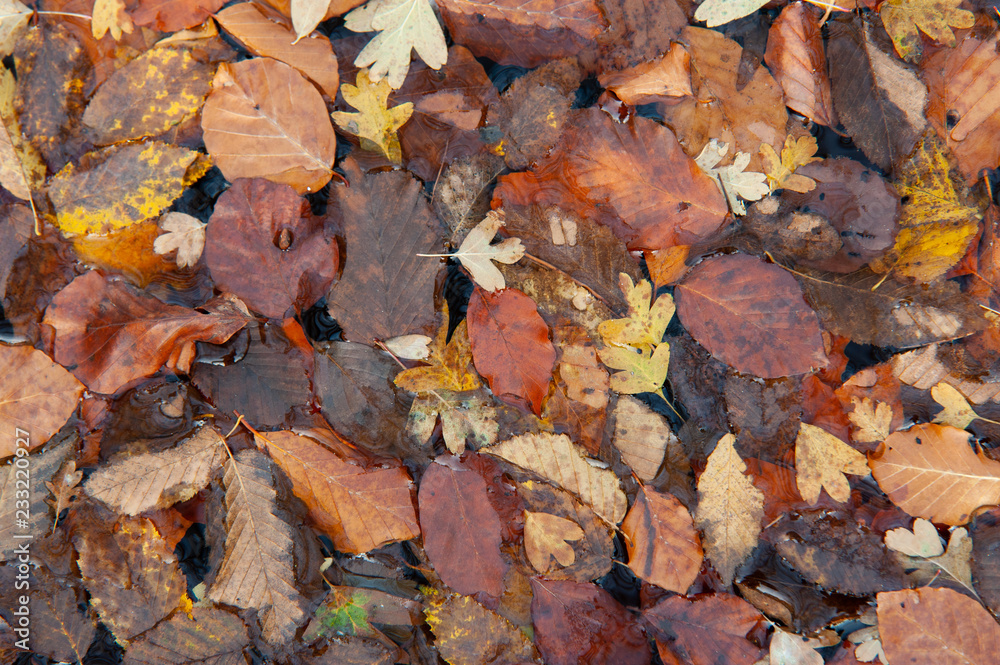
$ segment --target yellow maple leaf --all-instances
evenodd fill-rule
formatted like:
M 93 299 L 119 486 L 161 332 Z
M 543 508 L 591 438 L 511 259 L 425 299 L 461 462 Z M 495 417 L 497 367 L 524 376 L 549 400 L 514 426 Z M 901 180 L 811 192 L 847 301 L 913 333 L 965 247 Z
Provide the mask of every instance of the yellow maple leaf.
M 818 148 L 815 138 L 810 135 L 803 136 L 795 140 L 790 134 L 785 140 L 781 153 L 780 158 L 771 145 L 763 142 L 759 149 L 768 183 L 772 192 L 777 189 L 787 189 L 801 193 L 805 193 L 814 189 L 816 184 L 813 179 L 793 173 L 800 167 L 813 162 L 822 161 L 815 154 Z
M 471 348 L 465 319 L 457 326 L 450 341 L 447 341 L 449 322 L 448 310 L 445 305 L 442 323 L 433 341 L 428 347 L 429 354 L 425 361 L 429 364 L 404 370 L 397 374 L 394 380 L 395 384 L 405 390 L 416 393 L 443 390 L 458 392 L 473 390 L 481 385 L 478 375 L 469 369 L 472 362 Z
M 117 41 L 121 39 L 123 33 L 131 34 L 134 29 L 134 25 L 126 10 L 124 0 L 96 0 L 93 8 L 92 19 L 92 34 L 95 39 L 100 39 L 110 30 L 113 39 Z
M 380 151 L 393 163 L 398 164 L 402 162 L 401 148 L 396 132 L 411 117 L 413 110 L 413 105 L 410 101 L 389 109 L 387 103 L 388 97 L 392 90 L 388 80 L 384 78 L 377 83 L 372 83 L 366 70 L 362 70 L 357 73 L 356 81 L 357 85 L 341 84 L 341 93 L 347 103 L 360 112 L 335 112 L 331 114 L 334 121 L 341 129 L 360 138 L 363 149 Z
M 819 427 L 801 422 L 795 449 L 796 482 L 799 492 L 805 501 L 811 504 L 818 502 L 821 489 L 825 489 L 831 498 L 842 503 L 850 499 L 850 486 L 845 474 L 860 475 L 868 475 L 869 469 L 866 457 L 843 441 Z
M 660 343 L 664 333 L 675 311 L 673 298 L 668 294 L 661 296 L 651 306 L 653 291 L 649 280 L 641 280 L 636 286 L 629 275 L 622 272 L 619 276 L 621 290 L 625 296 L 629 309 L 629 317 L 609 320 L 599 323 L 598 330 L 605 344 L 622 346 L 627 345 L 642 349 L 647 349 Z
M 973 13 L 959 8 L 962 0 L 885 0 L 878 9 L 884 26 L 892 39 L 896 50 L 900 57 L 911 62 L 919 58 L 921 51 L 919 31 L 923 32 L 933 39 L 949 47 L 954 47 L 957 40 L 951 28 L 970 28 L 974 23 L 975 18 Z
M 913 153 L 899 168 L 899 177 L 894 186 L 905 202 L 899 221 L 901 227 L 893 248 L 869 265 L 873 270 L 880 273 L 890 272 L 926 283 L 941 277 L 961 259 L 977 232 L 982 215 L 978 208 L 964 204 L 949 173 L 950 165 L 944 148 L 936 136 L 929 135 L 922 140 Z

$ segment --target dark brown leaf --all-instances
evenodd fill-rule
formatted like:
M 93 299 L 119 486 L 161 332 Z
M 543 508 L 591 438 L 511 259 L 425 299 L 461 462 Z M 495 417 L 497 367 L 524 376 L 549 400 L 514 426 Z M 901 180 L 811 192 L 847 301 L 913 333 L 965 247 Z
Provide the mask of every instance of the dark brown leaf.
M 210 662 L 216 665 L 240 665 L 245 662 L 243 649 L 251 643 L 246 626 L 237 616 L 221 608 L 207 607 L 192 607 L 190 614 L 180 612 L 130 643 L 123 659 L 124 665 L 186 665 L 197 662 Z
M 711 665 L 722 662 L 732 665 L 753 665 L 763 654 L 763 650 L 748 640 L 748 635 L 765 617 L 744 600 L 729 594 L 713 594 L 692 600 L 679 596 L 673 596 L 665 599 L 642 614 L 653 628 L 657 644 L 663 651 L 663 646 L 669 644 L 669 649 L 681 655 L 693 665 Z M 667 636 L 675 638 L 671 643 L 666 640 Z
M 86 591 L 77 579 L 57 577 L 44 568 L 34 571 L 30 577 L 20 577 L 15 566 L 0 567 L 0 581 L 3 585 L 2 606 L 0 613 L 10 626 L 21 627 L 19 616 L 12 613 L 24 606 L 29 610 L 28 619 L 29 644 L 31 651 L 64 662 L 82 662 L 96 633 L 96 621 L 92 610 L 81 611 L 81 604 L 85 602 Z M 17 601 L 26 591 L 30 591 L 30 605 L 24 605 Z M 18 589 L 19 583 L 22 587 L 26 581 L 29 587 Z M 15 653 L 25 653 L 21 650 Z

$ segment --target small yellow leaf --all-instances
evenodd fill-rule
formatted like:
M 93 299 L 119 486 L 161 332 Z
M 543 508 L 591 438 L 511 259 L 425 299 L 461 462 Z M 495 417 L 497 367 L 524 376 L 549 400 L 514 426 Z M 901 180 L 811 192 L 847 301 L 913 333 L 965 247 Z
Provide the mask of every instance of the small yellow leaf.
M 972 12 L 958 8 L 962 0 L 887 0 L 879 6 L 879 12 L 886 30 L 892 38 L 896 50 L 900 57 L 911 62 L 917 59 L 922 54 L 918 29 L 933 39 L 951 48 L 956 45 L 956 38 L 951 28 L 969 28 L 974 24 L 975 18 Z
M 100 39 L 110 30 L 113 39 L 117 41 L 121 39 L 123 33 L 131 34 L 134 29 L 134 25 L 126 10 L 124 0 L 96 0 L 93 8 L 92 21 L 92 34 L 95 39 Z
M 524 542 L 528 559 L 537 572 L 545 574 L 553 567 L 550 559 L 554 558 L 561 568 L 572 565 L 575 560 L 575 553 L 568 541 L 577 541 L 584 537 L 584 532 L 580 526 L 571 520 L 546 513 L 536 513 L 525 510 L 524 535 Z
M 850 486 L 844 474 L 867 475 L 869 471 L 866 457 L 843 441 L 819 427 L 801 422 L 799 433 L 796 440 L 795 457 L 797 487 L 804 500 L 811 504 L 818 502 L 821 490 L 825 488 L 827 492 L 835 501 L 843 503 L 850 498 Z
M 610 388 L 616 392 L 623 394 L 635 394 L 645 392 L 656 392 L 660 390 L 667 376 L 669 360 L 669 343 L 660 343 L 654 351 L 618 346 L 607 347 L 598 353 L 602 362 L 610 368 L 621 370 L 610 377 Z
M 393 163 L 398 164 L 402 162 L 401 148 L 396 132 L 409 118 L 413 111 L 413 104 L 408 102 L 389 109 L 387 105 L 388 97 L 392 90 L 388 81 L 384 79 L 376 83 L 372 83 L 367 70 L 362 70 L 357 73 L 356 86 L 345 83 L 341 85 L 341 92 L 346 102 L 360 111 L 355 113 L 338 111 L 331 114 L 334 121 L 340 129 L 362 139 L 362 149 L 380 151 Z
M 668 294 L 661 295 L 651 306 L 653 290 L 649 280 L 642 280 L 636 286 L 629 275 L 620 272 L 619 278 L 621 289 L 629 306 L 629 317 L 605 321 L 599 324 L 598 330 L 605 344 L 620 346 L 632 346 L 643 349 L 660 344 L 664 333 L 675 312 L 674 299 Z
M 416 393 L 444 390 L 455 392 L 474 390 L 481 385 L 478 375 L 472 369 L 472 355 L 465 319 L 460 323 L 453 332 L 450 342 L 446 342 L 449 328 L 449 317 L 446 305 L 442 313 L 443 320 L 434 339 L 428 347 L 428 355 L 424 362 L 429 364 L 403 370 L 397 374 L 394 381 L 398 387 Z
M 948 383 L 940 382 L 931 389 L 931 397 L 943 407 L 943 411 L 935 417 L 934 422 L 950 425 L 959 429 L 966 429 L 971 422 L 979 418 L 965 397 L 955 388 Z
M 770 190 L 787 189 L 802 193 L 808 192 L 815 188 L 815 180 L 794 173 L 798 168 L 812 162 L 821 161 L 815 154 L 818 148 L 815 138 L 811 134 L 795 139 L 790 135 L 786 137 L 780 158 L 770 144 L 762 143 L 759 150 Z
M 862 400 L 852 396 L 852 402 L 856 407 L 848 416 L 851 421 L 859 430 L 855 433 L 853 438 L 859 443 L 870 443 L 883 440 L 891 434 L 891 424 L 893 413 L 890 405 L 880 402 L 873 403 L 871 399 L 867 397 Z

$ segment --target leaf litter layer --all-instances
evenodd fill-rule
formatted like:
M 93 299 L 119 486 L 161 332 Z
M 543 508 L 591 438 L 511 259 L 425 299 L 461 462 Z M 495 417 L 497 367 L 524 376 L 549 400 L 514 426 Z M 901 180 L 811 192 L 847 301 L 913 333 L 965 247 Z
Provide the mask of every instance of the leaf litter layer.
M 60 0 L 42 11 L 10 0 L 0 23 L 0 283 L 0 417 L 9 432 L 0 452 L 10 463 L 0 477 L 0 658 L 25 650 L 54 661 L 348 663 L 789 663 L 928 662 L 992 663 L 1000 600 L 1000 363 L 995 131 L 998 33 L 988 7 L 919 0 L 840 4 L 710 0 L 691 7 L 673 0 L 438 0 L 274 0 L 233 4 L 98 0 L 91 9 Z M 30 582 L 32 639 L 19 643 L 18 588 Z M 32 567 L 22 573 L 17 543 L 30 534 Z

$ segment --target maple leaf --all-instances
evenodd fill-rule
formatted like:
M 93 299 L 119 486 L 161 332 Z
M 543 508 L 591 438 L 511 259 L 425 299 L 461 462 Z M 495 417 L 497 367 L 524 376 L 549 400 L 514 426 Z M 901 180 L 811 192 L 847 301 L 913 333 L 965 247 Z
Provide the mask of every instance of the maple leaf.
M 735 436 L 730 433 L 721 438 L 712 453 L 708 456 L 706 468 L 698 480 L 699 501 L 694 516 L 694 522 L 703 534 L 703 547 L 725 584 L 731 584 L 736 568 L 747 558 L 756 546 L 763 516 L 764 495 L 745 474 L 747 467 L 734 448 Z
M 175 260 L 179 268 L 193 267 L 202 254 L 205 242 L 205 228 L 206 224 L 186 213 L 169 212 L 160 221 L 160 228 L 168 232 L 155 239 L 154 250 L 157 254 L 165 255 L 177 249 Z
M 356 79 L 357 85 L 341 84 L 341 93 L 347 103 L 360 111 L 348 112 L 336 111 L 331 114 L 334 121 L 341 129 L 361 139 L 363 150 L 379 150 L 393 163 L 398 164 L 402 163 L 402 152 L 396 132 L 409 119 L 413 112 L 413 102 L 406 102 L 390 109 L 387 105 L 388 97 L 392 90 L 387 80 L 381 80 L 375 83 L 370 80 L 368 70 L 359 70 Z
M 467 328 L 467 321 L 463 319 L 453 332 L 450 341 L 446 341 L 448 337 L 449 319 L 447 304 L 442 311 L 442 322 L 434 339 L 428 347 L 428 355 L 424 360 L 429 364 L 403 370 L 396 375 L 393 382 L 399 387 L 414 393 L 425 393 L 440 389 L 455 392 L 462 392 L 477 389 L 481 384 L 479 377 L 470 368 L 472 357 Z
M 814 155 L 818 148 L 816 140 L 813 136 L 807 135 L 794 140 L 790 134 L 786 139 L 779 158 L 771 144 L 761 143 L 760 152 L 770 190 L 787 189 L 802 193 L 809 192 L 817 186 L 815 180 L 806 176 L 795 174 L 796 169 L 809 163 L 823 161 Z
M 947 46 L 954 47 L 957 40 L 951 28 L 969 28 L 974 24 L 975 18 L 972 12 L 958 8 L 962 0 L 887 0 L 879 6 L 879 13 L 886 29 L 893 41 L 896 51 L 903 59 L 911 62 L 919 58 L 921 51 L 920 38 L 918 29 L 933 39 Z
M 469 272 L 473 280 L 485 291 L 492 292 L 505 288 L 506 284 L 502 273 L 493 265 L 492 260 L 507 264 L 517 263 L 524 255 L 525 251 L 519 238 L 508 238 L 495 245 L 490 244 L 500 227 L 505 224 L 503 210 L 490 210 L 482 221 L 470 230 L 457 251 L 451 256 L 460 260 L 462 264 Z
M 851 422 L 858 427 L 859 431 L 855 433 L 853 438 L 860 443 L 870 443 L 883 440 L 891 434 L 891 423 L 893 415 L 891 406 L 882 402 L 873 403 L 871 399 L 866 397 L 862 400 L 852 395 L 852 402 L 856 408 L 848 416 Z
M 598 326 L 598 331 L 606 345 L 633 346 L 640 349 L 648 349 L 661 343 L 663 335 L 675 312 L 674 300 L 671 295 L 665 294 L 652 301 L 653 290 L 649 280 L 642 280 L 636 285 L 627 273 L 619 273 L 619 285 L 628 305 L 628 317 L 603 321 Z
M 94 39 L 100 39 L 110 30 L 112 37 L 117 41 L 121 39 L 123 33 L 133 33 L 134 25 L 126 9 L 125 3 L 121 0 L 96 0 L 93 8 L 91 26 Z
M 572 565 L 575 560 L 575 553 L 568 541 L 576 541 L 584 538 L 584 532 L 579 525 L 571 520 L 551 514 L 524 511 L 524 543 L 529 562 L 537 572 L 544 574 L 552 568 L 551 559 L 555 559 L 559 566 L 564 567 Z
M 356 57 L 354 64 L 360 68 L 372 65 L 371 74 L 374 81 L 381 81 L 385 76 L 392 89 L 398 89 L 402 86 L 409 68 L 411 49 L 415 51 L 431 69 L 439 69 L 446 63 L 448 53 L 443 31 L 428 0 L 370 0 L 367 4 L 352 11 L 344 17 L 346 27 L 355 32 L 379 32 Z
M 869 470 L 865 456 L 835 436 L 823 429 L 806 423 L 800 423 L 800 428 L 795 447 L 796 481 L 800 494 L 809 504 L 814 504 L 818 501 L 821 489 L 826 489 L 831 498 L 840 503 L 847 501 L 850 497 L 850 486 L 844 474 L 867 475 Z
M 720 167 L 716 166 L 729 150 L 729 145 L 712 138 L 705 146 L 695 160 L 700 169 L 712 178 L 726 197 L 731 210 L 737 215 L 746 215 L 746 209 L 741 199 L 749 201 L 759 200 L 770 191 L 766 183 L 766 177 L 763 173 L 745 171 L 752 157 L 747 153 L 737 152 L 734 158 L 733 164 Z

